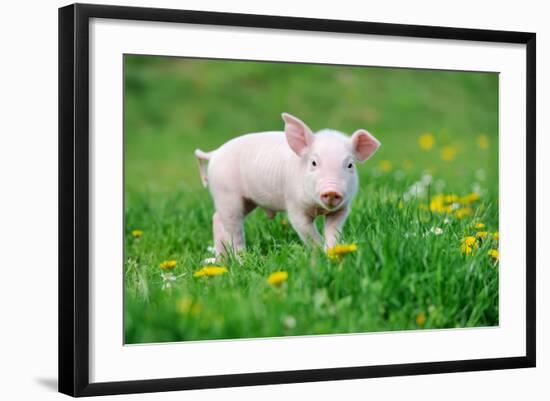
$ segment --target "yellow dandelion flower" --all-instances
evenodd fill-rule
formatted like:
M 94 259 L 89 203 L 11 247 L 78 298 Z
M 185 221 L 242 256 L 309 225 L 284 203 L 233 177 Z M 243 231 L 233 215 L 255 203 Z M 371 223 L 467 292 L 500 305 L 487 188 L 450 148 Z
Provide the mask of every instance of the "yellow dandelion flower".
M 493 238 L 497 241 L 499 241 L 499 232 L 497 231 L 492 234 Z
M 484 239 L 487 238 L 488 234 L 488 232 L 486 231 L 480 231 L 476 233 L 476 237 L 480 239 Z
M 467 205 L 472 203 L 480 199 L 480 194 L 476 192 L 473 192 L 460 198 L 460 203 L 466 204 Z
M 443 213 L 447 212 L 447 208 L 445 202 L 445 195 L 441 194 L 437 194 L 431 198 L 429 208 L 432 212 Z
M 278 271 L 270 274 L 267 280 L 268 283 L 275 286 L 278 285 L 282 284 L 284 282 L 288 279 L 288 273 L 285 271 Z
M 440 154 L 442 159 L 447 162 L 450 162 L 454 160 L 456 156 L 457 150 L 455 146 L 449 145 L 447 146 L 446 146 L 442 149 Z
M 337 260 L 349 253 L 356 252 L 357 250 L 357 245 L 355 244 L 338 244 L 331 248 L 327 249 L 327 256 L 332 260 Z
M 418 139 L 418 143 L 421 149 L 427 151 L 432 149 L 435 143 L 435 139 L 433 135 L 430 133 L 425 133 L 421 135 L 420 135 Z
M 384 172 L 387 173 L 391 171 L 393 167 L 393 165 L 391 161 L 387 160 L 381 160 L 378 165 L 379 169 Z
M 498 260 L 499 258 L 499 251 L 496 249 L 492 249 L 488 251 L 488 255 L 495 260 Z
M 164 270 L 171 270 L 176 266 L 177 262 L 176 260 L 167 260 L 160 263 L 160 268 Z
M 460 248 L 461 252 L 465 254 L 471 254 L 475 248 L 479 247 L 478 246 L 476 237 L 472 236 L 467 236 L 462 239 L 462 240 Z
M 454 203 L 459 201 L 459 197 L 458 196 L 454 194 L 450 194 L 445 196 L 445 202 L 448 203 Z
M 448 213 L 446 214 L 454 213 L 457 218 L 462 218 L 473 213 L 471 207 L 459 207 L 463 200 L 464 199 L 454 194 L 437 194 L 432 197 L 430 201 L 429 208 L 432 212 L 443 213 Z
M 476 222 L 478 223 L 475 223 L 474 227 L 477 229 L 480 229 L 485 228 L 485 224 L 480 222 Z
M 216 276 L 224 274 L 228 272 L 228 270 L 226 267 L 218 266 L 204 266 L 193 274 L 194 277 L 207 277 Z
M 426 319 L 425 314 L 423 313 L 418 313 L 415 318 L 415 323 L 416 321 L 417 326 L 422 327 L 425 325 Z
M 477 137 L 477 145 L 479 149 L 485 150 L 489 148 L 489 139 L 487 135 L 483 134 L 482 134 Z
M 461 208 L 457 209 L 454 213 L 455 216 L 459 219 L 463 218 L 472 214 L 472 212 L 473 212 L 471 208 L 465 207 L 466 208 Z
M 143 235 L 143 231 L 138 229 L 135 229 L 131 231 L 131 235 L 135 238 L 139 238 Z
M 468 255 L 469 254 L 471 254 L 473 250 L 473 247 L 468 245 L 464 243 L 462 243 L 460 247 L 461 252 Z

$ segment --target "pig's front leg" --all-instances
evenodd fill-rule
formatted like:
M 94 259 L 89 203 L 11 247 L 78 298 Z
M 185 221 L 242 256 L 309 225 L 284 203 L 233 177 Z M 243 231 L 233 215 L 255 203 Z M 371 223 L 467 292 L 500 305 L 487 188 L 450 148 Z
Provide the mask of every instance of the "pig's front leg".
M 325 249 L 327 249 L 336 246 L 338 238 L 341 232 L 341 229 L 349 213 L 349 207 L 345 207 L 337 211 L 326 216 L 324 231 L 325 239 Z
M 314 223 L 314 219 L 302 211 L 298 210 L 289 209 L 287 212 L 289 220 L 291 224 L 302 240 L 304 242 L 308 244 L 312 243 L 321 247 L 322 243 L 322 238 L 317 229 Z

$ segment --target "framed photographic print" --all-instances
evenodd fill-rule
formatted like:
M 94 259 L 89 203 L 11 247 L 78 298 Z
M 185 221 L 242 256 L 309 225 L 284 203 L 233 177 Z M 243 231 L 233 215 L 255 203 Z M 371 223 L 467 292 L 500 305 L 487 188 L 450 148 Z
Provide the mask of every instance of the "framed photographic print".
M 529 367 L 535 366 L 535 33 L 531 33 L 208 12 L 77 4 L 59 9 L 59 391 L 70 395 L 83 396 Z

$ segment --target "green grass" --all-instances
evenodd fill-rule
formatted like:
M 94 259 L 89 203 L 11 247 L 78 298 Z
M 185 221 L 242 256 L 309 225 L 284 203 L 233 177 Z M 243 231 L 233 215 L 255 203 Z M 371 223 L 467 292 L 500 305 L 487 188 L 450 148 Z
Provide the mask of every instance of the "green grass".
M 498 231 L 498 78 L 496 74 L 219 61 L 153 57 L 125 56 L 125 343 L 131 343 L 419 329 L 488 326 L 498 324 L 498 266 L 486 253 L 499 245 L 493 239 L 482 241 L 470 256 L 460 253 L 461 238 L 477 233 L 473 223 L 482 221 L 489 232 Z M 247 252 L 238 260 L 225 261 L 229 273 L 216 277 L 194 278 L 192 274 L 203 265 L 202 260 L 212 256 L 206 248 L 212 244 L 211 221 L 213 206 L 207 190 L 201 187 L 193 149 L 213 150 L 230 138 L 249 132 L 282 129 L 281 111 L 291 112 L 306 121 L 314 130 L 329 127 L 349 132 L 361 127 L 373 133 L 383 144 L 373 159 L 359 167 L 361 186 L 343 233 L 342 243 L 357 243 L 358 250 L 339 261 L 330 261 L 322 251 L 304 247 L 282 214 L 269 221 L 261 211 L 255 211 L 246 219 Z M 482 197 L 471 205 L 472 214 L 463 218 L 431 211 L 427 206 L 436 193 L 465 195 L 476 190 Z M 170 288 L 165 288 L 159 264 L 166 259 L 177 259 Z M 265 281 L 271 272 L 280 270 L 288 271 L 289 280 L 276 288 Z M 418 136 L 429 131 L 435 138 L 435 146 L 429 151 L 419 149 Z M 425 192 L 416 198 L 404 195 L 424 176 Z M 457 151 L 453 160 L 445 161 L 440 155 L 445 146 Z M 482 133 L 490 140 L 488 149 L 478 147 L 477 140 Z M 144 230 L 141 239 L 132 238 L 132 229 Z M 439 236 L 432 233 L 435 227 L 444 230 Z M 434 177 L 428 185 L 426 175 Z

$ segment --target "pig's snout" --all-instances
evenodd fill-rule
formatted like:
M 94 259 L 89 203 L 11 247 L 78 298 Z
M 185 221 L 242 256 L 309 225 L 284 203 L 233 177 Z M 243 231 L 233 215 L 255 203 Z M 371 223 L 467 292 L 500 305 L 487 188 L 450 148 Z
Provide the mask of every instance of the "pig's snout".
M 320 195 L 321 202 L 326 206 L 330 208 L 332 208 L 336 207 L 341 203 L 343 199 L 343 195 L 342 194 L 338 192 L 333 190 L 329 190 L 329 191 L 322 192 Z

